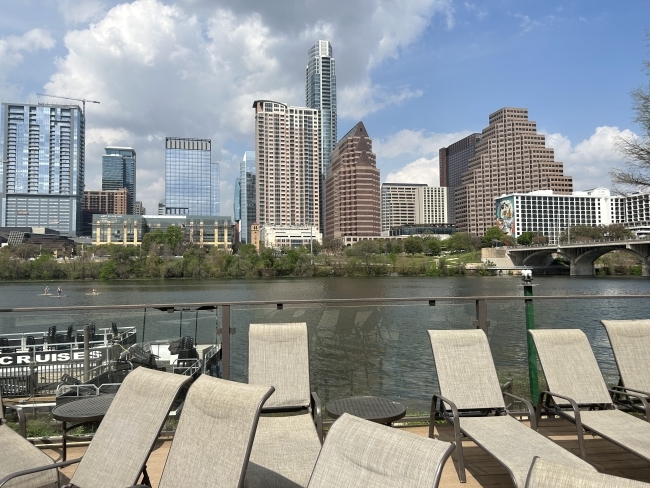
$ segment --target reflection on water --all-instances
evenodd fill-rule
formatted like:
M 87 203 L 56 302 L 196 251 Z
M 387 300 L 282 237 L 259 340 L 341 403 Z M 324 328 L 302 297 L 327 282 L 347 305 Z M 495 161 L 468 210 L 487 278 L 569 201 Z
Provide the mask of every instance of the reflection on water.
M 436 388 L 435 371 L 427 329 L 471 328 L 475 315 L 474 302 L 438 302 L 433 307 L 426 303 L 330 305 L 285 305 L 280 311 L 274 306 L 232 306 L 231 326 L 237 330 L 232 339 L 232 378 L 239 381 L 247 380 L 248 327 L 250 323 L 307 322 L 309 330 L 312 385 L 324 402 L 345 395 L 375 394 L 402 401 L 411 413 L 428 411 L 431 394 Z M 45 284 L 0 284 L 0 307 L 7 308 L 61 305 L 92 305 L 168 303 L 227 302 L 258 300 L 282 301 L 299 299 L 472 296 L 520 296 L 524 294 L 518 277 L 458 277 L 452 278 L 343 278 L 240 281 L 204 281 L 85 283 L 64 284 L 66 299 L 52 299 L 39 296 Z M 43 331 L 53 324 L 62 330 L 71 324 L 80 328 L 89 321 L 102 328 L 115 321 L 119 326 L 137 326 L 140 341 L 191 335 L 200 343 L 214 342 L 219 319 L 215 311 L 184 310 L 171 313 L 150 308 L 142 310 L 87 312 L 0 314 L 0 334 Z M 587 334 L 607 382 L 617 382 L 616 369 L 601 319 L 650 318 L 650 303 L 646 300 L 563 300 L 534 302 L 537 328 L 580 328 Z M 489 339 L 499 376 L 523 382 L 527 376 L 524 301 L 510 302 L 489 301 L 488 305 Z M 643 278 L 614 278 L 536 277 L 534 293 L 538 296 L 650 294 L 650 281 Z M 88 289 L 96 288 L 102 295 L 86 296 Z

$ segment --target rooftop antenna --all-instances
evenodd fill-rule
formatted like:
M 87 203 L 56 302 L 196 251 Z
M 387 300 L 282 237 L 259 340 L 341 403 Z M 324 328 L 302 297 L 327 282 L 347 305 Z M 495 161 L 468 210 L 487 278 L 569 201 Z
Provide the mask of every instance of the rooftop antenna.
M 35 94 L 38 96 L 48 97 L 55 98 L 64 99 L 83 102 L 82 103 L 82 107 L 83 107 L 82 111 L 85 117 L 85 106 L 86 102 L 91 103 L 100 104 L 100 102 L 98 101 L 91 100 L 85 99 L 81 99 L 69 97 L 51 95 L 41 94 Z

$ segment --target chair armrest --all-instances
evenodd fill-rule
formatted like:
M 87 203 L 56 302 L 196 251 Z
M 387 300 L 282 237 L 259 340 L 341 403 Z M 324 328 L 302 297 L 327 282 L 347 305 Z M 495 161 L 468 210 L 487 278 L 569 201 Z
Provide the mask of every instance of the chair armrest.
M 503 396 L 507 396 L 520 401 L 525 404 L 529 412 L 529 416 L 531 427 L 534 431 L 537 431 L 537 424 L 535 412 L 533 406 L 531 402 L 521 397 L 515 395 L 511 393 L 503 391 Z
M 648 402 L 645 397 L 649 397 L 650 395 L 646 392 L 639 390 L 632 389 L 620 386 L 612 387 L 609 391 L 615 403 L 617 403 L 614 397 L 622 395 L 629 396 L 640 400 L 644 408 L 646 421 L 650 422 L 650 406 Z
M 312 410 L 312 415 L 316 424 L 317 431 L 321 445 L 322 445 L 324 440 L 323 425 L 322 406 L 321 401 L 317 393 L 314 390 L 311 394 L 311 399 L 310 406 Z
M 452 411 L 453 424 L 455 433 L 457 438 L 460 438 L 460 426 L 458 410 L 455 403 L 439 394 L 435 394 L 432 396 L 432 400 L 430 416 L 429 437 L 434 438 L 433 434 L 436 415 L 437 409 L 436 405 L 438 398 L 441 402 L 441 413 L 444 409 L 444 403 L 448 404 Z
M 551 400 L 555 403 L 553 397 L 561 398 L 568 401 L 572 408 L 574 413 L 574 418 L 582 459 L 586 461 L 586 450 L 584 445 L 583 432 L 579 407 L 573 399 L 569 397 L 547 391 L 540 391 L 536 415 L 536 419 L 538 426 L 541 417 L 541 413 L 543 406 L 543 401 L 544 397 Z M 561 410 L 558 406 L 556 410 L 560 411 Z
M 56 469 L 78 463 L 80 462 L 82 458 L 76 458 L 76 459 L 64 461 L 64 462 L 55 463 L 35 468 L 31 468 L 26 470 L 22 470 L 8 475 L 1 479 L 0 480 L 0 488 L 8 482 L 13 479 L 18 477 L 39 472 L 46 471 L 52 469 Z

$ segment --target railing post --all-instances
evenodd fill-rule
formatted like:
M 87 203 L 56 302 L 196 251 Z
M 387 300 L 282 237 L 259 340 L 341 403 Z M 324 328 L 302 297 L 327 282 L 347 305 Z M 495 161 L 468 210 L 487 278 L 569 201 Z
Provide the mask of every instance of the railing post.
M 83 370 L 84 382 L 89 381 L 90 357 L 90 333 L 88 325 L 84 325 L 83 331 L 84 337 L 84 349 Z
M 230 339 L 231 334 L 230 323 L 231 318 L 230 313 L 230 305 L 222 305 L 222 324 L 221 328 L 222 338 L 222 378 L 228 380 L 230 379 L 231 349 Z
M 526 332 L 527 340 L 528 367 L 531 401 L 536 404 L 539 394 L 537 363 L 537 354 L 534 341 L 531 335 Z M 533 300 L 532 298 L 533 294 L 532 273 L 529 275 L 524 275 L 523 281 L 524 297 L 531 297 L 525 299 L 526 330 L 535 330 L 535 322 Z
M 472 324 L 477 328 L 483 330 L 487 335 L 490 322 L 487 318 L 487 305 L 485 299 L 476 299 L 476 319 Z

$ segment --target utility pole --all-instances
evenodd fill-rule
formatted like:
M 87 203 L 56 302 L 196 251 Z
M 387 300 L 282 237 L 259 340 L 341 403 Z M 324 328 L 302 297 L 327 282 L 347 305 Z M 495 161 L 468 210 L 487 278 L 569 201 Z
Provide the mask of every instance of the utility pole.
M 91 103 L 100 104 L 100 102 L 98 101 L 68 97 L 51 95 L 41 94 L 36 94 L 37 96 L 41 96 L 55 98 L 77 101 L 83 102 L 82 103 L 82 111 L 85 117 L 85 106 L 86 102 Z

